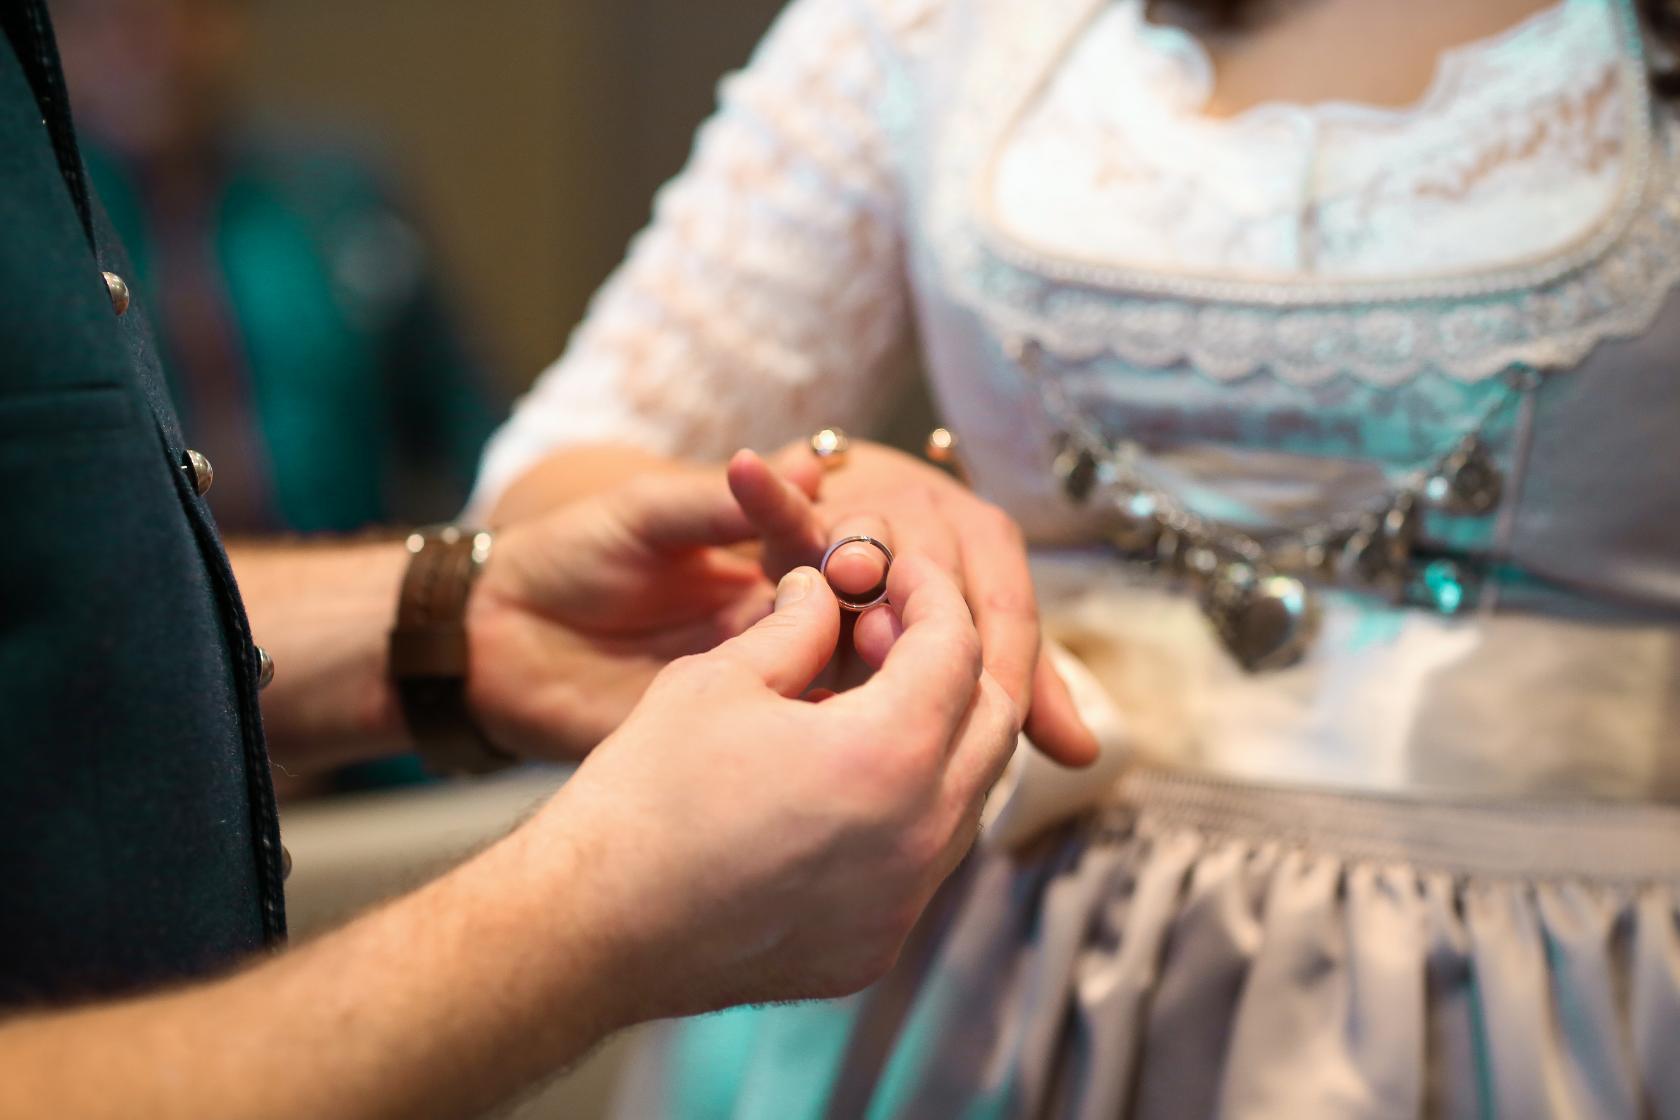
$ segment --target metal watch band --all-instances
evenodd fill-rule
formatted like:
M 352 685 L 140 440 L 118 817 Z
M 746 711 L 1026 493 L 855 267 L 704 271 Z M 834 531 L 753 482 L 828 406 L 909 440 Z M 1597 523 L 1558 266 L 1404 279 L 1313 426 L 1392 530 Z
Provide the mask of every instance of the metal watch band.
M 464 616 L 469 593 L 491 550 L 494 537 L 488 532 L 447 525 L 413 532 L 404 543 L 410 556 L 402 585 L 395 624 L 389 639 L 389 671 L 404 720 L 428 769 L 444 775 L 482 774 L 508 766 L 514 759 L 492 745 L 474 720 L 466 698 L 468 655 Z

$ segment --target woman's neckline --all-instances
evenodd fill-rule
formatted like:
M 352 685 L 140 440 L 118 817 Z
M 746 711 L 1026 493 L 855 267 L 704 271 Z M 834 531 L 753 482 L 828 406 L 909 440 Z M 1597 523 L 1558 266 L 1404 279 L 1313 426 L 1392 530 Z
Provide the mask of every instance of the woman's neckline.
M 1258 272 L 1192 269 L 1172 270 L 1044 247 L 1017 236 L 993 209 L 998 166 L 1009 137 L 1083 42 L 1093 23 L 1115 0 L 1041 0 L 1050 12 L 1037 35 L 1025 41 L 1001 36 L 995 45 L 997 66 L 975 70 L 986 82 L 971 91 L 973 133 L 950 148 L 952 182 L 965 182 L 971 233 L 1000 273 L 1081 292 L 1124 293 L 1136 300 L 1238 303 L 1256 308 L 1386 306 L 1451 299 L 1486 300 L 1532 291 L 1595 263 L 1616 245 L 1641 212 L 1650 180 L 1655 128 L 1634 0 L 1565 0 L 1497 34 L 1454 49 L 1464 58 L 1522 34 L 1550 12 L 1591 13 L 1601 5 L 1612 23 L 1625 133 L 1618 198 L 1602 221 L 1566 247 L 1492 267 L 1449 268 L 1381 278 L 1328 280 Z M 980 0 L 990 9 L 1007 10 L 1014 0 Z M 1131 0 L 1118 9 L 1141 17 L 1138 0 Z M 1175 113 L 1176 122 L 1189 123 L 1196 118 Z M 975 161 L 967 169 L 960 165 L 965 153 Z
M 1554 32 L 1581 7 L 1581 0 L 1557 0 L 1490 34 L 1474 37 L 1444 48 L 1436 56 L 1429 82 L 1414 100 L 1392 105 L 1354 99 L 1330 98 L 1308 101 L 1282 98 L 1263 100 L 1229 113 L 1210 113 L 1205 109 L 1214 92 L 1215 66 L 1206 44 L 1188 29 L 1150 22 L 1145 15 L 1143 0 L 1132 0 L 1140 34 L 1157 45 L 1170 42 L 1178 49 L 1171 52 L 1194 69 L 1201 89 L 1198 103 L 1185 105 L 1183 114 L 1210 128 L 1242 128 L 1280 116 L 1347 120 L 1394 126 L 1428 116 L 1451 99 L 1465 70 L 1478 59 L 1506 50 L 1517 40 Z

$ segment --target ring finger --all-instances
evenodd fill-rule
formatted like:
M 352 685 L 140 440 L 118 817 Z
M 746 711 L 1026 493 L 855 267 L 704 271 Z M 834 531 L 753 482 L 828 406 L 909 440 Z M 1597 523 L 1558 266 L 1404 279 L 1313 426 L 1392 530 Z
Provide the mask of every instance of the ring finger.
M 893 533 L 885 519 L 875 515 L 857 514 L 840 518 L 831 526 L 827 546 L 830 550 L 824 569 L 829 584 L 842 599 L 861 604 L 867 603 L 884 592 L 891 554 L 895 547 Z

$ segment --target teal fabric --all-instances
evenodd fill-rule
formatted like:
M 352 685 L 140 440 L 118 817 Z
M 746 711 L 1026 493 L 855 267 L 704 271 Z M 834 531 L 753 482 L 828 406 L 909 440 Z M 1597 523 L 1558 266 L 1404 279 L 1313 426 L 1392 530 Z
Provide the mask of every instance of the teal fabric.
M 870 1099 L 868 1120 L 887 1120 L 904 1115 L 918 1088 L 917 1079 L 933 1058 L 935 1045 L 947 1023 L 952 999 L 936 987 L 920 994 L 901 1030 L 890 1057 L 881 1074 L 881 1079 Z M 1014 1079 L 1006 1078 L 998 1085 L 985 1089 L 976 1088 L 961 1115 L 961 1120 L 1001 1120 L 1011 1115 L 1016 1101 Z
M 859 999 L 741 1008 L 674 1026 L 667 1058 L 668 1084 L 660 1115 L 672 1120 L 822 1120 L 859 1007 Z
M 251 450 L 268 478 L 279 521 L 270 528 L 300 531 L 347 531 L 378 523 L 451 517 L 464 501 L 482 444 L 502 412 L 502 402 L 481 371 L 442 293 L 423 241 L 402 208 L 361 160 L 331 145 L 255 134 L 229 139 L 211 229 L 207 229 L 247 368 L 227 373 L 245 377 L 263 447 Z M 157 282 L 162 252 L 136 171 L 95 145 L 88 152 L 89 177 L 133 256 L 138 286 Z M 201 427 L 166 322 L 160 340 L 166 373 L 189 440 Z
M 695 1029 L 679 1029 L 672 1040 L 669 1058 L 673 1085 L 681 1088 L 667 1106 L 673 1116 L 682 1120 L 711 1120 L 729 1117 L 740 1086 L 744 1083 L 755 1044 L 766 1018 L 758 1008 L 744 1007 L 722 1012 L 694 1022 Z

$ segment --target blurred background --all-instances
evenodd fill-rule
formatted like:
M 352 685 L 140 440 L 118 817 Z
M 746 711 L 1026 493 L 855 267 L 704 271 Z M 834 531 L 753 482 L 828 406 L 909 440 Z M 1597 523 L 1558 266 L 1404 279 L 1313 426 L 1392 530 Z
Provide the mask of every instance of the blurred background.
M 128 274 L 150 316 L 188 442 L 215 464 L 215 517 L 227 537 L 295 532 L 351 533 L 374 526 L 425 524 L 454 518 L 468 493 L 483 444 L 519 393 L 557 356 L 595 291 L 649 215 L 654 191 L 683 165 L 722 75 L 744 63 L 781 0 L 731 0 L 703 5 L 653 0 L 51 0 L 75 114 L 94 187 L 132 259 Z M 419 782 L 424 776 L 413 758 L 353 768 L 323 781 L 279 777 L 283 797 Z M 918 396 L 885 437 L 919 444 L 929 410 Z
M 681 166 L 723 74 L 744 62 L 780 0 L 475 0 L 52 0 L 72 101 L 95 188 L 132 257 L 131 277 L 153 323 L 189 442 L 216 465 L 215 513 L 226 534 L 337 531 L 450 519 L 465 499 L 481 443 L 519 392 L 558 354 L 590 297 L 648 215 L 654 190 Z M 473 784 L 416 784 L 417 764 L 400 762 L 336 778 L 339 797 L 304 800 L 297 788 L 282 808 L 284 838 L 296 865 L 286 889 L 295 937 L 306 937 L 374 901 L 406 888 L 500 834 L 564 778 L 557 770 L 527 769 Z M 623 1039 L 513 1112 L 520 1117 L 600 1116 L 626 1044 Z
M 454 290 L 484 334 L 502 389 L 516 391 L 557 354 L 588 298 L 648 216 L 652 194 L 686 159 L 694 129 L 713 107 L 718 78 L 743 62 L 781 4 L 772 0 L 474 0 L 172 0 L 185 5 L 231 4 L 249 9 L 250 49 L 238 83 L 253 111 L 271 119 L 356 129 L 404 174 L 421 220 L 436 238 Z M 166 3 L 171 0 L 108 0 L 112 3 Z
M 777 0 L 739 0 L 701 5 L 667 0 L 93 0 L 54 0 L 60 43 L 96 186 L 135 260 L 191 441 L 217 465 L 217 515 L 225 531 L 350 530 L 378 520 L 420 521 L 451 516 L 465 492 L 479 444 L 513 397 L 558 353 L 592 293 L 648 214 L 653 191 L 681 166 L 722 74 L 742 63 L 778 8 Z

